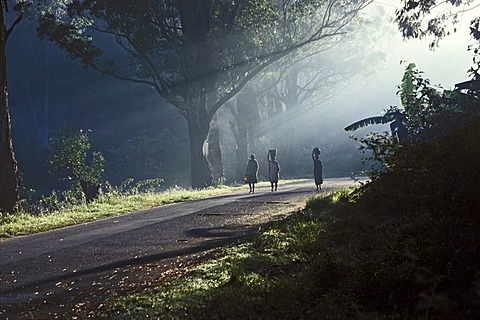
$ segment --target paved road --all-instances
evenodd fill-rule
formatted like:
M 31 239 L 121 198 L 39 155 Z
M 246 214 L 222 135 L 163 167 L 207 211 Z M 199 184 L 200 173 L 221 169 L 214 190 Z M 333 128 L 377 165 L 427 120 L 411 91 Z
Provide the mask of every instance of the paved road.
M 272 192 L 267 188 L 257 188 L 256 194 L 249 194 L 245 191 L 207 199 L 161 206 L 121 216 L 37 234 L 4 240 L 0 242 L 0 319 L 13 317 L 10 308 L 34 301 L 49 300 L 53 294 L 68 294 L 62 284 L 71 283 L 87 278 L 92 281 L 98 275 L 108 273 L 128 266 L 152 263 L 188 254 L 197 253 L 238 241 L 258 230 L 258 225 L 304 206 L 305 199 L 314 193 L 313 182 L 279 185 L 279 192 Z M 324 190 L 353 184 L 352 179 L 327 179 L 324 184 Z

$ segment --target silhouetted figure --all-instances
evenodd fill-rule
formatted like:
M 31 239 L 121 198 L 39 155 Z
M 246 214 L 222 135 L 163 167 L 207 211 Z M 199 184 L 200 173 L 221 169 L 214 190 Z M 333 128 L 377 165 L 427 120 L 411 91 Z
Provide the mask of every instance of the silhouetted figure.
M 317 147 L 315 147 L 312 152 L 312 157 L 314 165 L 314 178 L 317 192 L 320 188 L 321 190 L 321 185 L 323 182 L 323 165 L 321 160 L 320 159 L 320 149 Z
M 269 163 L 269 180 L 271 184 L 271 191 L 277 191 L 278 182 L 279 178 L 280 167 L 277 161 L 276 160 L 276 150 L 270 150 L 267 156 L 267 159 Z
M 252 154 L 249 159 L 247 165 L 246 173 L 245 175 L 250 189 L 249 193 L 254 193 L 255 189 L 255 183 L 257 183 L 259 166 L 258 162 L 255 158 L 255 154 Z

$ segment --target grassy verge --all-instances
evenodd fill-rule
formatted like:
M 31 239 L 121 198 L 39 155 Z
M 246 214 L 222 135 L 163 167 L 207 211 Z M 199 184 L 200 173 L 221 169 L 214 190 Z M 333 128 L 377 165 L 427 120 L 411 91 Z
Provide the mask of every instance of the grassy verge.
M 0 217 L 0 238 L 7 238 L 21 235 L 25 235 L 92 221 L 100 219 L 119 215 L 166 204 L 200 199 L 234 192 L 242 189 L 242 187 L 233 187 L 221 186 L 221 187 L 201 189 L 200 190 L 173 188 L 161 193 L 147 193 L 132 195 L 102 195 L 99 199 L 92 203 L 73 206 L 46 214 L 39 215 L 22 212 L 14 215 L 2 214 Z
M 166 282 L 159 287 L 120 298 L 105 306 L 97 316 L 107 318 L 115 318 L 119 315 L 124 318 L 140 319 L 149 317 L 167 319 L 210 319 L 225 318 L 234 319 L 281 318 L 285 319 L 300 318 L 317 318 L 319 314 L 318 302 L 324 294 L 318 284 L 325 285 L 332 282 L 331 273 L 326 273 L 319 278 L 320 269 L 327 271 L 333 262 L 330 258 L 331 235 L 326 236 L 327 231 L 335 220 L 329 212 L 347 203 L 351 189 L 341 189 L 326 197 L 316 197 L 307 201 L 307 209 L 293 214 L 285 220 L 273 223 L 249 242 L 238 246 L 228 248 L 218 257 L 192 269 L 183 276 Z M 322 310 L 322 318 L 330 312 L 333 317 L 344 314 L 343 310 L 335 310 L 336 304 L 331 304 L 332 310 L 328 310 L 328 306 Z
M 44 214 L 33 214 L 22 212 L 13 215 L 9 214 L 0 214 L 0 239 L 9 238 L 22 235 L 26 235 L 97 220 L 104 218 L 111 217 L 167 204 L 201 199 L 226 194 L 245 189 L 245 186 L 221 186 L 202 189 L 192 189 L 172 188 L 160 193 L 143 193 L 131 195 L 107 194 L 102 196 L 97 200 L 92 203 L 70 206 Z M 268 186 L 269 182 L 259 182 L 258 187 Z M 281 184 L 294 181 L 295 180 L 284 181 Z

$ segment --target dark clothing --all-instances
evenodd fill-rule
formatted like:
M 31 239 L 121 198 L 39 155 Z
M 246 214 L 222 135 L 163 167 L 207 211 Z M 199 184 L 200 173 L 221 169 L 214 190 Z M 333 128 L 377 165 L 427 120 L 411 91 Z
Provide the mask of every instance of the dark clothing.
M 279 177 L 280 167 L 277 161 L 275 160 L 269 160 L 269 181 L 273 183 L 278 183 Z
M 314 165 L 314 174 L 315 184 L 318 185 L 322 184 L 323 182 L 323 165 L 321 160 L 317 158 L 316 160 L 315 158 L 313 159 Z
M 251 183 L 257 183 L 258 177 L 258 170 L 259 166 L 257 160 L 254 160 L 250 159 L 247 164 L 246 174 L 248 181 L 246 182 Z

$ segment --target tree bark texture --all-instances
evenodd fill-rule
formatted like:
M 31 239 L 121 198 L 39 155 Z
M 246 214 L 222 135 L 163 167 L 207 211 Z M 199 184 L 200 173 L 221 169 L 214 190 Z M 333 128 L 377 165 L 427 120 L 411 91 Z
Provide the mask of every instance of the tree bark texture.
M 184 42 L 182 50 L 184 72 L 183 98 L 186 107 L 190 141 L 191 173 L 191 183 L 193 188 L 200 188 L 212 185 L 213 181 L 212 169 L 208 161 L 205 145 L 214 113 L 208 111 L 214 97 L 216 77 L 215 71 L 215 64 L 213 60 L 214 54 L 209 40 L 211 12 L 212 6 L 211 1 L 198 0 L 178 1 L 178 7 L 182 23 L 182 29 L 184 33 Z
M 19 176 L 17 163 L 14 154 L 12 142 L 10 117 L 8 105 L 7 74 L 6 44 L 8 36 L 7 28 L 5 26 L 3 6 L 0 11 L 0 96 L 0 211 L 13 212 L 18 204 L 19 200 Z
M 239 182 L 243 181 L 244 176 L 248 159 L 248 141 L 247 114 L 248 110 L 247 107 L 250 100 L 243 94 L 239 94 L 236 100 L 237 102 L 236 111 L 233 112 L 236 122 L 236 130 L 233 130 L 236 143 L 236 171 L 235 180 Z
M 297 136 L 298 136 L 296 123 L 293 121 L 286 121 L 276 130 L 279 130 L 278 134 L 278 138 L 286 140 L 277 142 L 281 145 L 284 145 L 285 149 L 281 153 L 281 160 L 279 160 L 282 164 L 282 171 L 285 177 L 296 177 L 297 173 L 297 167 L 296 163 L 297 157 Z M 295 109 L 298 109 L 300 102 L 299 71 L 295 66 L 290 68 L 282 84 L 278 86 L 276 96 L 279 101 L 285 107 L 282 109 L 282 113 L 293 114 Z M 284 138 L 286 133 L 288 133 L 288 139 Z
M 208 131 L 208 125 L 199 125 L 193 115 L 188 121 L 190 144 L 191 175 L 191 184 L 193 188 L 202 188 L 211 185 L 213 178 L 210 166 L 204 151 L 204 146 Z
M 218 181 L 224 177 L 224 173 L 222 161 L 222 155 L 220 143 L 220 137 L 218 123 L 218 117 L 219 116 L 215 115 L 211 123 L 207 141 L 208 143 L 208 161 L 211 167 L 214 181 Z
M 236 174 L 235 178 L 237 182 L 241 182 L 245 174 L 247 162 L 248 162 L 248 143 L 247 136 L 246 127 L 242 125 L 239 125 L 238 130 L 238 135 L 235 136 L 236 140 Z

